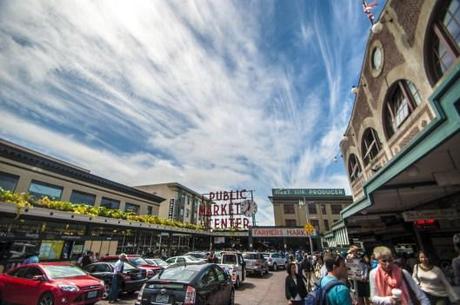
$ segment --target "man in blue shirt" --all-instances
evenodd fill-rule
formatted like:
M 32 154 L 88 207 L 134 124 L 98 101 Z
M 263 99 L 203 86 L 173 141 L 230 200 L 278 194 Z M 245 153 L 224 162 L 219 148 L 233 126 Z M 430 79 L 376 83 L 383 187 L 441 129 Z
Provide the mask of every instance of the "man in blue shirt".
M 347 279 L 347 269 L 344 258 L 340 256 L 326 256 L 324 259 L 324 264 L 328 272 L 326 276 L 322 278 L 320 284 L 323 289 L 329 282 Z M 349 289 L 345 284 L 336 285 L 329 290 L 327 294 L 328 304 L 331 305 L 352 305 L 352 301 Z

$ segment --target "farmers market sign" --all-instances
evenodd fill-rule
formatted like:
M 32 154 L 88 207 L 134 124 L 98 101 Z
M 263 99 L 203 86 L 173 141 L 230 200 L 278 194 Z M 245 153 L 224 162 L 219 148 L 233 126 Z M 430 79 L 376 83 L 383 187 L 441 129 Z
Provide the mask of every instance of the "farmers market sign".
M 284 196 L 292 196 L 313 197 L 336 197 L 345 196 L 345 190 L 343 189 L 320 189 L 309 188 L 305 189 L 272 189 L 273 196 L 281 195 Z
M 306 237 L 307 233 L 305 232 L 303 227 L 301 228 L 253 228 L 252 231 L 252 236 L 255 237 Z

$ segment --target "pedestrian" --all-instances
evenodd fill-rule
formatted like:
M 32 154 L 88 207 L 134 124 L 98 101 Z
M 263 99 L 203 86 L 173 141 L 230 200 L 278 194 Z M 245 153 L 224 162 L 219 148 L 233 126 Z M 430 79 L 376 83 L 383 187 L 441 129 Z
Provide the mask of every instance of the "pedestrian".
M 117 301 L 120 292 L 121 284 L 121 279 L 124 268 L 124 265 L 127 260 L 127 255 L 123 253 L 119 255 L 119 260 L 115 263 L 113 272 L 112 276 L 112 280 L 110 290 L 109 296 L 108 297 L 109 303 L 113 303 Z
M 83 257 L 81 261 L 81 267 L 84 267 L 92 263 L 93 263 L 92 258 L 93 253 L 90 251 L 88 251 Z
M 350 291 L 343 281 L 340 281 L 340 279 L 347 279 L 347 268 L 345 264 L 345 260 L 342 256 L 336 255 L 337 256 L 330 255 L 324 256 L 324 265 L 328 273 L 320 281 L 320 287 L 324 288 L 328 285 L 332 285 L 333 282 L 342 282 L 342 284 L 335 285 L 327 291 L 326 298 L 327 296 L 327 305 L 352 305 L 352 300 L 350 295 Z
M 360 265 L 359 263 L 360 269 L 360 273 L 356 282 L 357 283 L 356 292 L 358 300 L 358 305 L 366 305 L 368 304 L 368 300 L 370 296 L 369 281 L 369 273 L 370 267 L 368 258 L 364 255 L 362 255 L 360 259 Z
M 39 259 L 38 254 L 34 252 L 35 253 L 29 253 L 27 256 L 26 254 L 25 260 L 21 263 L 24 264 L 28 264 L 39 263 Z
M 426 294 L 432 305 L 449 305 L 451 300 L 455 303 L 459 298 L 448 281 L 440 268 L 432 264 L 426 252 L 420 251 L 418 254 L 418 264 L 415 265 L 413 271 L 413 278 L 419 286 L 422 291 Z
M 314 269 L 315 271 L 314 270 L 316 280 L 318 280 L 322 278 L 323 276 L 327 274 L 327 269 L 325 273 L 324 271 L 325 267 L 324 266 L 323 257 L 321 256 L 320 255 L 317 259 Z M 324 273 L 323 275 L 322 273 L 322 269 Z
M 312 269 L 312 264 L 310 256 L 306 253 L 304 256 L 304 257 L 300 264 L 302 272 L 305 277 L 307 282 L 307 287 L 306 285 L 307 291 L 310 291 L 311 285 L 311 275 L 313 268 Z
M 307 295 L 307 291 L 304 280 L 303 276 L 297 272 L 297 264 L 294 262 L 290 262 L 288 265 L 287 272 L 288 274 L 285 280 L 285 296 L 288 301 L 288 305 L 304 305 L 304 299 Z
M 452 262 L 452 266 L 454 277 L 454 283 L 456 286 L 460 286 L 460 233 L 458 233 L 453 236 L 453 240 L 454 248 L 458 255 L 458 256 L 453 259 Z
M 384 246 L 379 246 L 374 249 L 374 254 L 379 263 L 377 267 L 371 271 L 369 276 L 371 301 L 374 305 L 391 305 L 395 304 L 400 305 L 430 305 L 430 302 L 424 293 L 417 285 L 410 275 L 406 270 L 402 269 L 393 263 L 393 255 L 390 249 Z

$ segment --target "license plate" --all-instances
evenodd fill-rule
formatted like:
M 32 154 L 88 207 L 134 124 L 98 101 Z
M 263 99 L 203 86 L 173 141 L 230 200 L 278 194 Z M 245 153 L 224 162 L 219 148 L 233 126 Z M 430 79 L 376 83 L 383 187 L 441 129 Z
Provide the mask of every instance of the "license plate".
M 96 291 L 91 291 L 87 293 L 87 297 L 88 299 L 97 297 L 98 292 Z
M 169 296 L 167 295 L 162 294 L 158 294 L 156 297 L 156 302 L 159 303 L 168 303 L 169 299 Z

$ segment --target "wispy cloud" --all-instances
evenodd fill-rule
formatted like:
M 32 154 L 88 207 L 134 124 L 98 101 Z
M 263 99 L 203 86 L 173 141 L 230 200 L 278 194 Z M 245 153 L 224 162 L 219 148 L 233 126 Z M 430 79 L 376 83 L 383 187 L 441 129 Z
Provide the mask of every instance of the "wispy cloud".
M 332 162 L 352 104 L 348 91 L 351 85 L 350 81 L 360 68 L 352 65 L 362 54 L 364 29 L 357 16 L 360 7 L 343 0 L 341 5 L 318 1 L 293 2 L 201 1 L 102 1 L 6 1 L 0 3 L 0 96 L 1 136 L 81 165 L 100 175 L 131 185 L 173 181 L 178 181 L 203 192 L 215 189 L 244 187 L 256 189 L 256 198 L 260 204 L 259 223 L 272 223 L 273 212 L 267 198 L 272 187 L 348 186 L 343 168 Z

